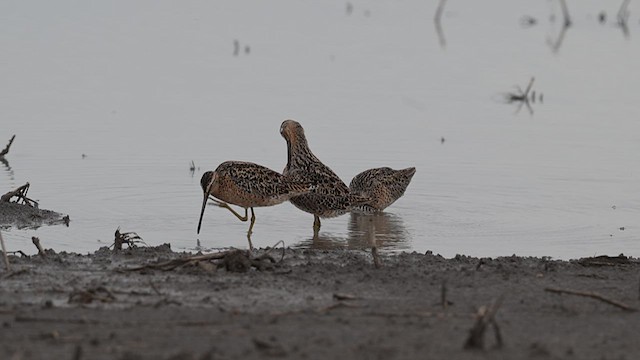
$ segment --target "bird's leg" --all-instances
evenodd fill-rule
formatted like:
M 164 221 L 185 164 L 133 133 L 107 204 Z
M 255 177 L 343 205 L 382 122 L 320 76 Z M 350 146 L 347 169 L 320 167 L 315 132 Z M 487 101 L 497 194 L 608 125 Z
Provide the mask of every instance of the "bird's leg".
M 314 233 L 315 233 L 319 232 L 321 225 L 320 219 L 319 216 L 315 215 L 314 216 L 314 220 L 313 227 Z
M 245 213 L 243 217 L 230 207 L 227 203 L 211 198 L 212 202 L 213 202 L 218 206 L 222 208 L 225 208 L 231 212 L 241 221 L 246 222 L 248 219 L 248 209 L 244 207 Z
M 252 252 L 253 251 L 253 247 L 251 239 L 251 234 L 249 233 L 247 233 L 247 237 L 249 245 L 249 250 Z
M 251 207 L 251 220 L 249 229 L 247 233 L 247 237 L 250 251 L 253 251 L 253 247 L 251 239 L 252 229 L 254 225 L 255 221 L 255 215 L 253 207 Z
M 253 207 L 251 207 L 251 219 L 250 226 L 248 231 L 248 235 L 251 235 L 252 233 L 252 229 L 254 225 L 255 221 L 255 216 Z

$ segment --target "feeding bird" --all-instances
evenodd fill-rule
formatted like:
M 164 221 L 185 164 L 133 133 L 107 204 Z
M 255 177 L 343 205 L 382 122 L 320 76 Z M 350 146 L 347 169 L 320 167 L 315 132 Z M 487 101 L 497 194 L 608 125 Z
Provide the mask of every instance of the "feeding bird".
M 394 170 L 388 167 L 380 167 L 366 170 L 360 173 L 353 178 L 349 186 L 351 193 L 365 197 L 371 200 L 365 204 L 354 207 L 354 210 L 358 210 L 366 212 L 373 212 L 382 211 L 393 203 L 404 194 L 416 171 L 415 167 L 411 167 L 399 170 Z
M 204 196 L 197 231 L 199 235 L 205 208 L 209 198 L 218 206 L 227 209 L 243 222 L 248 220 L 248 208 L 251 208 L 251 220 L 247 236 L 250 248 L 253 248 L 250 238 L 255 221 L 254 207 L 263 207 L 276 205 L 288 200 L 293 196 L 299 195 L 309 192 L 313 187 L 308 183 L 291 181 L 279 173 L 268 168 L 254 163 L 237 161 L 226 161 L 221 164 L 213 171 L 208 171 L 203 174 L 200 182 Z M 236 205 L 244 208 L 245 213 L 243 217 L 228 205 L 230 204 Z
M 329 218 L 338 216 L 349 212 L 353 206 L 365 204 L 369 199 L 351 194 L 346 184 L 327 166 L 316 157 L 309 148 L 303 127 L 297 122 L 293 120 L 286 120 L 281 124 L 280 131 L 287 144 L 287 164 L 282 174 L 297 181 L 310 183 L 316 186 L 309 193 L 295 196 L 289 199 L 292 204 L 301 210 L 314 215 L 313 230 L 316 235 L 321 225 L 320 218 Z

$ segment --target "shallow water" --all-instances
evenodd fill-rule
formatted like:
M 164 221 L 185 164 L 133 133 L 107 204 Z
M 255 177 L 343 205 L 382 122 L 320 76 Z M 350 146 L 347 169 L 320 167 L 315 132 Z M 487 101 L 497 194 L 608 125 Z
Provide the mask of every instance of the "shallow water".
M 407 193 L 383 214 L 367 219 L 355 214 L 324 220 L 319 239 L 312 239 L 313 217 L 288 204 L 258 209 L 252 242 L 267 247 L 282 239 L 288 246 L 358 248 L 375 241 L 386 250 L 428 250 L 448 256 L 460 253 L 478 256 L 533 255 L 566 258 L 604 254 L 640 256 L 638 221 L 640 213 L 640 109 L 637 98 L 640 21 L 637 13 L 630 12 L 627 37 L 615 23 L 616 6 L 593 1 L 570 4 L 572 24 L 563 34 L 558 3 L 533 1 L 447 2 L 442 20 L 442 44 L 432 20 L 438 2 L 416 1 L 352 2 L 330 1 L 296 1 L 264 2 L 244 1 L 174 3 L 167 1 L 141 2 L 5 2 L 0 5 L 0 44 L 3 49 L 0 94 L 0 146 L 17 133 L 6 165 L 0 164 L 0 193 L 31 182 L 30 196 L 40 201 L 41 207 L 70 214 L 72 225 L 3 231 L 10 249 L 31 249 L 31 235 L 39 236 L 46 248 L 84 252 L 112 243 L 115 228 L 137 232 L 149 245 L 169 242 L 178 250 L 227 246 L 246 247 L 246 224 L 222 209 L 208 207 L 199 237 L 196 230 L 201 200 L 200 175 L 226 160 L 253 161 L 279 171 L 286 165 L 286 147 L 278 132 L 281 121 L 290 117 L 302 123 L 314 153 L 346 181 L 370 167 L 418 168 Z M 526 86 L 534 76 L 533 90 L 545 97 L 528 107 L 503 103 L 504 94 Z M 519 25 L 524 15 L 538 19 L 531 28 Z M 603 9 L 609 17 L 604 25 L 597 18 Z M 198 168 L 189 172 L 192 159 Z

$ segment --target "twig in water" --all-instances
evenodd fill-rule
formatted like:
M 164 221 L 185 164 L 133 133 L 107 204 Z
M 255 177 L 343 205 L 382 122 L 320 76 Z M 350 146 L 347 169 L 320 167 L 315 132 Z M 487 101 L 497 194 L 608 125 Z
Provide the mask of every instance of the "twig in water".
M 504 94 L 504 101 L 508 104 L 515 103 L 513 102 L 518 102 L 519 104 L 516 112 L 519 112 L 523 104 L 527 106 L 527 108 L 532 115 L 533 111 L 530 104 L 530 98 L 529 94 L 531 91 L 533 84 L 536 78 L 532 76 L 524 92 L 519 86 L 516 86 L 517 92 L 511 92 Z M 535 97 L 535 90 L 532 94 L 532 97 Z
M 484 334 L 486 329 L 489 324 L 493 325 L 496 342 L 496 347 L 502 347 L 503 342 L 500 330 L 495 320 L 495 316 L 500 307 L 504 297 L 502 294 L 491 306 L 483 306 L 479 308 L 476 317 L 476 321 L 473 326 L 469 331 L 469 335 L 465 342 L 464 347 L 466 349 L 484 349 Z
M 44 258 L 46 257 L 46 254 L 43 249 L 40 243 L 40 239 L 37 237 L 33 236 L 32 239 L 33 244 L 35 245 L 38 251 L 38 255 L 39 255 Z
M 573 290 L 566 289 L 552 288 L 548 287 L 543 290 L 548 292 L 560 294 L 566 294 L 587 297 L 599 300 L 624 310 L 632 312 L 638 311 L 638 309 L 632 307 L 621 302 L 607 298 L 597 293 L 591 292 L 585 292 Z
M 4 262 L 5 264 L 6 269 L 9 273 L 11 270 L 11 269 L 7 253 L 4 241 L 0 231 L 0 244 L 2 249 Z
M 6 146 L 1 152 L 0 150 L 0 158 L 2 158 L 7 154 L 8 154 L 10 148 L 14 140 L 16 135 L 13 135 Z

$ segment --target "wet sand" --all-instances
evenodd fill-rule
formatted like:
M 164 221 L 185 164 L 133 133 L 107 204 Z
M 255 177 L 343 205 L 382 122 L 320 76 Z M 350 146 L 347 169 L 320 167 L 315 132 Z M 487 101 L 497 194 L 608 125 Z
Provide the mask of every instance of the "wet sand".
M 640 263 L 636 258 L 592 258 L 579 261 L 555 261 L 544 258 L 505 257 L 492 259 L 457 256 L 449 260 L 434 254 L 381 254 L 381 266 L 376 269 L 370 250 L 287 250 L 282 262 L 277 251 L 270 253 L 278 262 L 263 261 L 245 272 L 235 272 L 206 261 L 179 266 L 167 271 L 147 268 L 131 272 L 124 269 L 193 255 L 173 252 L 169 245 L 112 251 L 106 247 L 87 255 L 47 251 L 47 258 L 10 256 L 14 271 L 0 270 L 0 352 L 8 359 L 330 359 L 334 358 L 373 359 L 634 359 L 640 351 L 640 312 L 623 309 L 595 298 L 550 293 L 546 287 L 596 293 L 632 308 L 640 308 Z M 500 331 L 502 346 L 498 346 L 492 322 L 484 333 L 484 349 L 464 349 L 480 307 L 494 304 L 501 299 L 493 320 Z M 251 258 L 265 253 L 260 249 Z

